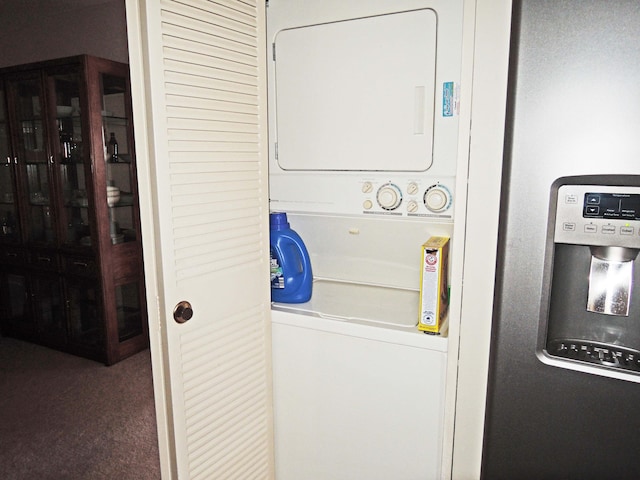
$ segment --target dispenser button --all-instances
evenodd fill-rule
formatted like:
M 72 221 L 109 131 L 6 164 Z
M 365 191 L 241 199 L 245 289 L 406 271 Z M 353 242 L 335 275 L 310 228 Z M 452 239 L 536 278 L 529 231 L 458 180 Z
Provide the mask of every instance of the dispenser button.
M 603 356 L 602 361 L 606 363 L 615 363 L 614 356 L 609 350 L 605 349 L 603 352 Z
M 575 231 L 576 228 L 576 224 L 571 222 L 564 222 L 563 225 L 563 230 L 566 231 Z
M 615 234 L 616 232 L 616 227 L 611 225 L 604 225 L 601 230 L 603 234 Z
M 588 194 L 586 198 L 586 202 L 587 204 L 596 205 L 600 204 L 600 195 L 596 194 Z
M 587 224 L 586 226 L 585 224 L 584 231 L 586 233 L 597 233 L 597 226 L 592 224 Z
M 578 199 L 577 195 L 573 194 L 568 194 L 566 195 L 565 196 L 565 203 L 570 204 L 576 204 L 578 203 Z
M 634 235 L 634 229 L 633 227 L 629 227 L 625 226 L 620 228 L 620 234 L 623 235 Z
M 587 206 L 585 209 L 585 214 L 588 215 L 598 215 L 599 213 L 599 207 L 597 206 Z

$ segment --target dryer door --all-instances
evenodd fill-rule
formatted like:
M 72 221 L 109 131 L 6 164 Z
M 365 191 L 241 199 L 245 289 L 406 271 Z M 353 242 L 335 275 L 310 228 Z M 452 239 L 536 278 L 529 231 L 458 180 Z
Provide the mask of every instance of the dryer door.
M 275 66 L 277 158 L 278 164 L 283 170 L 376 171 L 425 171 L 431 166 L 433 155 L 433 141 L 437 16 L 432 9 L 417 10 L 280 30 L 275 37 L 274 53 Z

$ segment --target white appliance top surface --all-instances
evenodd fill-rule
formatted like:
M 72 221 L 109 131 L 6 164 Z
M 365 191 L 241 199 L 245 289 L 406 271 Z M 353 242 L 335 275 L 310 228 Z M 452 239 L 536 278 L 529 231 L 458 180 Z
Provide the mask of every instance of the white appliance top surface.
M 319 332 L 363 339 L 369 341 L 394 344 L 439 352 L 446 354 L 448 347 L 448 339 L 443 336 L 428 335 L 415 329 L 409 330 L 402 328 L 385 325 L 364 324 L 354 322 L 323 318 L 304 313 L 291 310 L 281 310 L 282 304 L 274 304 L 272 308 L 272 320 L 275 325 L 283 325 L 289 327 L 313 330 Z
M 405 341 L 422 343 L 422 337 L 436 338 L 443 342 L 439 349 L 446 348 L 446 337 L 429 335 L 417 329 L 419 298 L 419 291 L 337 281 L 325 279 L 314 279 L 312 299 L 308 302 L 299 304 L 272 303 L 272 310 L 300 314 L 307 318 L 310 325 L 320 325 L 320 320 L 331 320 L 334 327 L 343 332 L 356 328 L 352 333 L 363 332 L 362 327 L 375 327 L 381 339 L 390 340 L 396 337 Z M 322 329 L 327 329 L 327 323 L 323 322 Z
M 419 292 L 412 290 L 377 286 L 320 279 L 314 279 L 312 299 L 308 302 L 294 306 L 296 310 L 314 314 L 327 318 L 336 318 L 353 321 L 364 321 L 410 328 L 417 326 L 419 299 Z

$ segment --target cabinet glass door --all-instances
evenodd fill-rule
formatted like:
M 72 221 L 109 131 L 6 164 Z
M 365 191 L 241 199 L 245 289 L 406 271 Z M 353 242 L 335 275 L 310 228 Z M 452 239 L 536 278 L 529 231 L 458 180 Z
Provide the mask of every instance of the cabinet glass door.
M 130 121 L 126 99 L 127 91 L 126 78 L 118 76 L 102 74 L 100 83 L 101 89 L 103 129 L 104 143 L 104 154 L 106 165 L 106 176 L 107 204 L 109 208 L 110 234 L 111 244 L 117 244 L 136 240 L 136 229 L 134 223 L 134 197 L 132 175 L 132 152 L 130 147 L 129 128 Z
M 64 345 L 67 335 L 61 288 L 61 283 L 59 277 L 55 275 L 46 275 L 34 274 L 30 278 L 32 298 L 32 306 L 36 320 L 39 338 L 45 343 L 58 346 Z
M 31 318 L 28 306 L 27 279 L 23 273 L 8 272 L 0 275 L 0 285 L 3 287 L 0 293 L 2 321 L 2 330 L 3 334 L 19 336 L 31 336 L 34 332 L 34 323 Z
M 140 287 L 138 282 L 133 282 L 124 285 L 116 286 L 116 308 L 118 328 L 118 341 L 122 342 L 140 335 L 143 333 L 143 321 L 141 305 L 141 296 Z
M 8 122 L 6 112 L 5 97 L 2 83 L 0 81 L 0 243 L 17 243 L 20 239 L 20 229 L 18 219 L 18 213 L 16 207 L 16 200 L 17 196 L 15 188 L 15 161 L 10 148 L 10 142 L 8 130 Z
M 50 75 L 48 80 L 53 88 L 55 100 L 55 113 L 58 141 L 54 148 L 61 186 L 61 191 L 63 202 L 63 210 L 61 214 L 61 224 L 65 226 L 61 242 L 75 246 L 91 246 L 91 240 L 90 233 L 89 196 L 87 192 L 86 155 L 86 149 L 83 143 L 83 130 L 81 96 L 81 78 L 79 72 Z
M 96 282 L 88 279 L 83 279 L 67 278 L 66 299 L 67 297 L 67 314 L 69 329 L 69 342 L 79 346 L 86 347 L 97 350 L 104 347 L 104 327 L 102 315 L 100 290 Z
M 54 217 L 50 201 L 52 195 L 50 179 L 49 160 L 44 139 L 45 137 L 43 116 L 42 87 L 39 75 L 32 78 L 24 78 L 13 82 L 13 90 L 15 97 L 15 106 L 17 125 L 17 154 L 18 162 L 22 162 L 26 171 L 26 175 L 28 202 L 27 214 L 28 230 L 28 238 L 30 242 L 49 244 L 55 243 L 54 226 Z

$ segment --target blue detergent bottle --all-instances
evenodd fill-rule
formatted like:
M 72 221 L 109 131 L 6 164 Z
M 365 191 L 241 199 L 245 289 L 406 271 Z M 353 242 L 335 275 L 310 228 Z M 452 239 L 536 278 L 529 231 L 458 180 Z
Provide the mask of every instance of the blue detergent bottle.
M 313 275 L 309 255 L 305 245 L 300 236 L 291 228 L 285 212 L 275 212 L 270 214 L 270 264 L 271 298 L 273 302 L 288 303 L 304 303 L 311 299 Z

